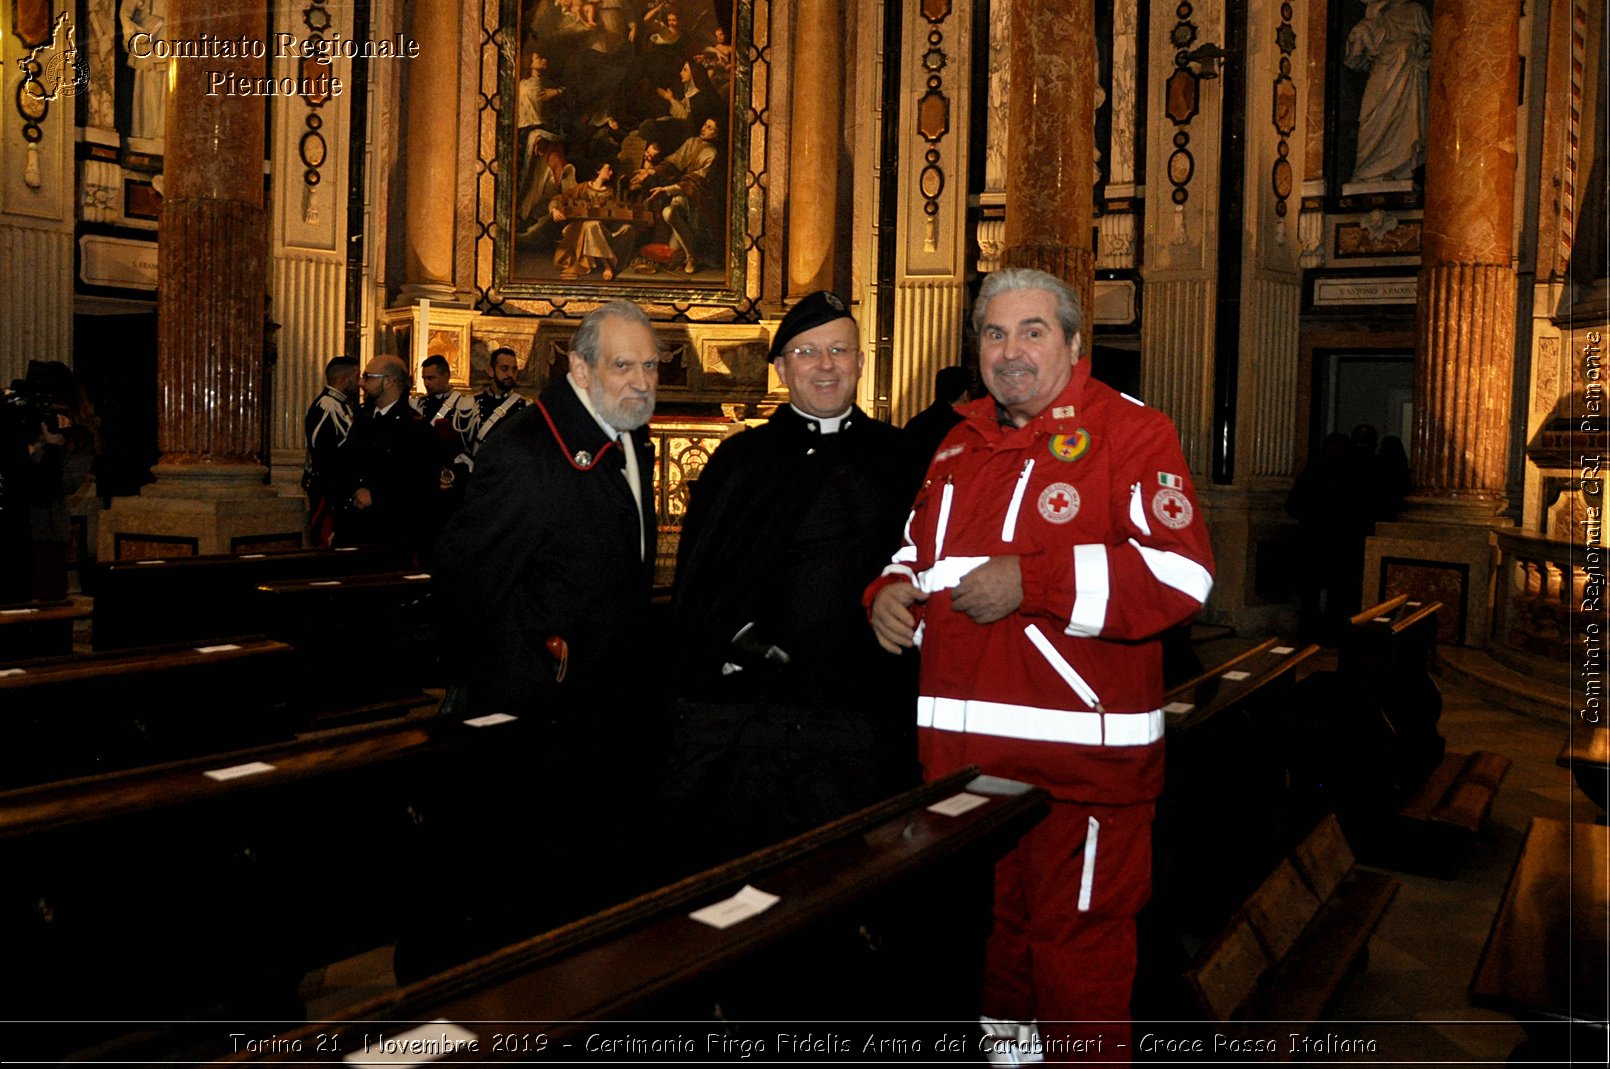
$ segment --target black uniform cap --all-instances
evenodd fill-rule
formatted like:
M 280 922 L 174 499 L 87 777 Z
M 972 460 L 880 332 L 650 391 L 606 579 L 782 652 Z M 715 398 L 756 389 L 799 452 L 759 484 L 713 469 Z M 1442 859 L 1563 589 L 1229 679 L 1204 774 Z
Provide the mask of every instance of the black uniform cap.
M 799 301 L 785 316 L 779 325 L 771 344 L 769 360 L 773 362 L 784 355 L 785 346 L 800 334 L 826 323 L 842 318 L 852 318 L 844 301 L 831 291 L 815 291 Z

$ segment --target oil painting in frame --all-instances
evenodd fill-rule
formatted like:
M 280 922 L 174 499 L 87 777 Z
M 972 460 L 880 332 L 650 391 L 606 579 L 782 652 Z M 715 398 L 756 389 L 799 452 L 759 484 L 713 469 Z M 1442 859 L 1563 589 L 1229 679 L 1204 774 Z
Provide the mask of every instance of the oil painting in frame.
M 504 297 L 608 299 L 618 297 L 657 302 L 732 303 L 744 293 L 744 193 L 748 151 L 750 0 L 504 0 L 500 77 L 497 209 L 494 285 Z

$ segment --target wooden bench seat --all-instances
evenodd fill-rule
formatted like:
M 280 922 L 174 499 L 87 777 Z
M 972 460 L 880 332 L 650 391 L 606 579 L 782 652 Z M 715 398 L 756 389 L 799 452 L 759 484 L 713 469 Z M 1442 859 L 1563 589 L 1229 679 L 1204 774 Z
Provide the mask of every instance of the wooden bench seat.
M 61 1021 L 175 1020 L 212 1013 L 249 1017 L 301 1016 L 296 987 L 304 972 L 398 939 L 414 910 L 456 885 L 489 888 L 527 870 L 497 856 L 542 841 L 538 785 L 520 776 L 531 745 L 523 720 L 488 718 L 462 722 L 433 716 L 322 733 L 317 737 L 0 793 L 0 941 L 8 950 L 0 991 L 18 1018 Z M 129 1029 L 109 1023 L 103 1030 L 68 1025 L 33 1036 L 50 1054 Z M 528 885 L 524 896 L 534 905 L 542 890 Z
M 295 549 L 103 562 L 93 570 L 89 587 L 95 602 L 91 638 L 96 651 L 166 643 L 197 641 L 263 633 L 256 614 L 255 589 L 261 583 L 286 579 L 339 577 L 405 568 L 410 560 L 402 547 L 366 546 L 329 549 Z
M 1168 692 L 1164 701 L 1167 774 L 1155 832 L 1157 909 L 1168 916 L 1168 925 L 1180 933 L 1204 936 L 1216 930 L 1313 818 L 1295 808 L 1289 795 L 1287 747 L 1297 671 L 1319 648 L 1311 645 L 1301 649 L 1272 638 Z
M 0 667 L 0 729 L 6 733 L 6 745 L 0 748 L 0 787 L 11 787 L 154 763 L 288 738 L 297 728 L 289 703 L 293 690 L 291 646 L 272 640 L 256 638 L 201 646 L 169 646 L 29 660 Z
M 706 1030 L 742 1034 L 744 1020 L 834 1021 L 833 1030 L 859 1045 L 869 1033 L 895 1034 L 888 1025 L 855 1025 L 856 1020 L 944 1019 L 957 1000 L 956 974 L 974 969 L 966 947 L 981 943 L 988 916 L 991 857 L 1043 805 L 1044 791 L 966 770 L 821 827 L 345 1011 L 341 1019 L 287 1031 L 260 1053 L 241 1052 L 226 1062 L 336 1063 L 381 1035 L 395 1036 L 422 1022 L 476 1039 L 479 1059 L 500 1060 L 499 1035 L 544 1036 L 544 1048 L 563 1058 L 566 1041 L 580 1048 L 585 1037 L 656 1034 L 653 1022 L 679 1022 L 702 1046 L 670 1061 L 717 1061 L 702 1045 Z M 694 911 L 722 904 L 745 892 L 777 896 L 768 907 L 718 927 L 695 920 Z M 908 921 L 888 933 L 865 919 L 874 902 L 894 907 L 872 913 Z M 957 904 L 953 888 L 972 881 L 986 892 L 969 906 Z M 953 1021 L 931 1026 L 930 1034 L 959 1032 Z M 512 1058 L 545 1056 L 535 1048 L 515 1048 Z M 758 1004 L 788 1017 L 758 1016 L 749 1011 Z M 780 1030 L 805 1034 L 811 1027 L 798 1023 Z M 970 805 L 951 809 L 941 803 L 963 799 Z M 511 1026 L 515 1021 L 544 1022 L 529 1028 Z M 978 1049 L 970 1037 L 962 1058 Z M 774 1043 L 778 1028 L 760 1033 Z M 632 1020 L 613 1031 L 607 1022 Z
M 1571 733 L 1563 745 L 1556 761 L 1559 766 L 1568 768 L 1584 794 L 1598 806 L 1602 815 L 1610 806 L 1610 764 L 1610 728 L 1573 723 Z
M 1600 824 L 1569 823 L 1534 817 L 1469 985 L 1472 1002 L 1516 1016 L 1527 1029 L 1528 1040 L 1510 1055 L 1514 1064 L 1606 1064 L 1606 1009 L 1610 996 L 1610 831 Z
M 71 654 L 73 650 L 73 626 L 76 621 L 88 618 L 92 611 L 86 601 L 63 600 L 39 601 L 0 605 L 0 665 L 20 660 Z
M 1287 859 L 1283 859 L 1186 972 L 1186 981 L 1211 1019 L 1232 1024 L 1229 1033 L 1239 1040 L 1275 1041 L 1265 1049 L 1271 1060 L 1291 1060 L 1290 1034 L 1307 1034 L 1366 949 L 1369 939 L 1397 892 L 1398 882 L 1388 875 L 1355 868 L 1353 856 L 1336 818 L 1327 816 Z

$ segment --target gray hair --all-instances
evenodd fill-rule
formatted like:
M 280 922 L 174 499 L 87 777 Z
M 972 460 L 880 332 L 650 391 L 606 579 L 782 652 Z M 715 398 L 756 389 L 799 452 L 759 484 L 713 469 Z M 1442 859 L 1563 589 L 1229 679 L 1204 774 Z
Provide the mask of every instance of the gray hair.
M 975 334 L 981 334 L 986 310 L 990 300 L 1003 293 L 1024 290 L 1040 290 L 1050 293 L 1055 300 L 1057 318 L 1065 339 L 1071 341 L 1074 335 L 1083 333 L 1084 318 L 1078 297 L 1065 281 L 1046 272 L 1030 268 L 1003 268 L 988 275 L 982 284 L 972 312 L 972 325 Z
M 571 340 L 570 350 L 580 356 L 589 367 L 597 367 L 599 335 L 603 321 L 608 318 L 617 317 L 640 325 L 646 329 L 655 340 L 656 348 L 663 351 L 663 344 L 654 332 L 649 318 L 637 304 L 626 300 L 614 300 L 600 306 L 585 316 Z

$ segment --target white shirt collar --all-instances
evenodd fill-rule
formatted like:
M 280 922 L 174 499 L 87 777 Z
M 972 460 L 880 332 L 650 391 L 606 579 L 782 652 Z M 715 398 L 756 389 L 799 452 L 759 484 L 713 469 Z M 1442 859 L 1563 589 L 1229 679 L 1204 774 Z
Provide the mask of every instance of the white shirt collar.
M 853 404 L 835 417 L 821 417 L 806 413 L 790 402 L 790 407 L 800 416 L 815 430 L 824 435 L 836 433 L 841 429 L 843 423 L 849 416 L 853 408 Z
M 615 440 L 623 433 L 608 423 L 595 409 L 589 395 L 589 391 L 579 385 L 571 374 L 567 372 L 566 379 L 585 409 L 594 419 L 609 439 Z
M 375 410 L 375 417 L 383 416 L 389 412 L 398 402 L 396 401 L 383 407 L 377 407 Z

